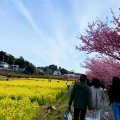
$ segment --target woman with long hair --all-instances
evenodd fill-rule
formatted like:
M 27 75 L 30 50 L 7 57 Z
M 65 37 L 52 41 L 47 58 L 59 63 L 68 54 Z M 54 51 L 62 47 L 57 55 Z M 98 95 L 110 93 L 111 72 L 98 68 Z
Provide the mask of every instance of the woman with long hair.
M 102 107 L 103 109 L 104 101 L 104 91 L 102 87 L 101 89 L 101 84 L 99 80 L 95 78 L 93 78 L 92 85 L 90 88 L 91 88 L 92 94 L 92 101 L 93 109 L 95 113 L 97 120 L 100 120 L 100 115 Z
M 117 77 L 113 77 L 112 80 L 112 84 L 109 89 L 108 91 L 108 95 L 111 103 L 112 103 L 114 115 L 114 120 L 120 120 L 120 79 Z

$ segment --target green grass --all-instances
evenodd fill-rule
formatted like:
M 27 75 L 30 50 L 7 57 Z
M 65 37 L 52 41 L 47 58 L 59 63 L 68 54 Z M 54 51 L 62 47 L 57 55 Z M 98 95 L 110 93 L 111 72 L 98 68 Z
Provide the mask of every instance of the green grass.
M 5 76 L 0 75 L 0 80 L 6 80 L 8 78 Z

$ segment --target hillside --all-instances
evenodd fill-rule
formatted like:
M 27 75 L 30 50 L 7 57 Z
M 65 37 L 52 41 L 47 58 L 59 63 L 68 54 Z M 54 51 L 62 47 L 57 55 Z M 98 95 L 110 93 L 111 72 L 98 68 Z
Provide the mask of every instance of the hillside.
M 0 68 L 3 68 L 5 70 L 13 71 L 16 72 L 25 74 L 34 75 L 54 75 L 52 74 L 56 71 L 59 71 L 61 75 L 66 74 L 78 74 L 73 72 L 75 71 L 69 71 L 64 68 L 60 67 L 57 67 L 59 66 L 53 64 L 46 66 L 42 67 L 44 66 L 40 66 L 38 67 L 33 65 L 33 63 L 30 63 L 30 62 L 26 60 L 21 56 L 19 58 L 15 58 L 14 56 L 3 51 L 0 51 Z M 2 64 L 8 64 L 8 67 L 4 68 L 4 65 L 3 67 Z

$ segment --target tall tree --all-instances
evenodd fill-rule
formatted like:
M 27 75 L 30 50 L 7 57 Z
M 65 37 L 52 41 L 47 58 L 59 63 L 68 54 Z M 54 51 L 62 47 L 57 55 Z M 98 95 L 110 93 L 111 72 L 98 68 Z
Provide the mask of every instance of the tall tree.
M 57 70 L 57 66 L 52 64 L 53 65 L 49 65 L 49 69 L 51 72 L 51 74 L 55 71 Z
M 36 70 L 36 67 L 32 64 L 28 64 L 30 65 L 26 67 L 25 72 L 28 74 L 35 74 Z
M 9 61 L 7 62 L 12 65 L 15 64 L 16 58 L 13 58 L 15 57 L 9 54 L 8 57 Z
M 60 71 L 62 75 L 64 74 L 68 74 L 69 73 L 68 70 L 67 70 L 63 68 L 60 70 Z
M 19 65 L 20 68 L 25 68 L 31 63 L 27 64 L 27 60 L 26 62 L 23 57 L 20 56 L 20 58 L 16 59 L 15 63 L 18 65 Z
M 6 52 L 0 51 L 0 61 L 4 61 L 4 60 L 6 56 Z

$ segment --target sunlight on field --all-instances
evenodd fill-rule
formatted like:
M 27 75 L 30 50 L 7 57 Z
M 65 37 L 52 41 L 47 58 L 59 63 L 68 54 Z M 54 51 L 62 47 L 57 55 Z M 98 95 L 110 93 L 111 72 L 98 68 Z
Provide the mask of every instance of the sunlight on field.
M 39 105 L 44 104 L 51 102 L 53 102 L 62 95 L 67 87 L 66 86 L 66 81 L 51 80 L 45 79 L 22 79 L 20 80 L 2 81 L 0 81 L 0 116 L 0 120 L 29 120 L 39 112 Z

